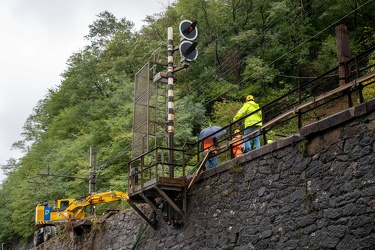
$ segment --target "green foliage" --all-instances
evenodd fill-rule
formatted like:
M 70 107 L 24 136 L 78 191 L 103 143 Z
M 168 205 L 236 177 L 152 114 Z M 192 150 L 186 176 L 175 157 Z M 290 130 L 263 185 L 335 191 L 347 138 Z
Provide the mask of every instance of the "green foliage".
M 369 80 L 369 81 L 363 83 L 364 87 L 362 92 L 363 94 L 364 99 L 367 100 L 371 99 L 375 97 L 375 86 L 372 81 L 373 80 Z M 373 53 L 370 57 L 368 64 L 371 65 L 373 65 L 375 62 L 375 53 Z M 371 67 L 369 70 L 369 74 L 370 73 L 375 71 L 375 67 Z
M 224 126 L 232 122 L 234 117 L 239 109 L 243 106 L 243 102 L 230 102 L 226 100 L 221 101 L 223 102 L 215 102 L 214 106 L 213 115 L 213 123 L 219 125 Z
M 375 86 L 373 85 L 368 86 L 364 87 L 363 91 L 363 95 L 365 100 L 369 100 L 375 97 Z
M 253 95 L 264 96 L 267 94 L 267 84 L 272 82 L 278 72 L 277 70 L 272 68 L 265 64 L 263 60 L 255 57 L 247 58 L 245 69 L 243 75 L 247 83 L 245 85 L 246 93 L 253 93 Z
M 201 127 L 206 125 L 205 109 L 203 105 L 198 102 L 194 102 L 187 97 L 181 97 L 176 103 L 176 116 L 175 120 L 176 126 L 175 137 L 177 148 L 181 148 L 185 142 L 195 142 L 200 131 Z
M 315 75 L 313 74 L 318 75 L 322 74 L 328 70 L 326 69 L 330 69 L 336 66 L 337 66 L 336 44 L 335 37 L 330 35 L 323 41 L 321 45 L 320 50 L 318 53 L 317 60 L 309 64 L 312 65 L 312 66 L 308 74 Z
M 98 150 L 97 156 L 98 174 L 97 188 L 101 191 L 112 190 L 126 191 L 127 164 L 131 159 L 131 152 L 133 117 L 134 75 L 146 62 L 152 59 L 151 53 L 159 49 L 161 58 L 166 58 L 167 27 L 174 27 L 174 45 L 178 46 L 178 24 L 185 19 L 198 21 L 198 59 L 187 69 L 175 74 L 177 81 L 174 86 L 175 100 L 175 148 L 182 148 L 186 142 L 196 142 L 199 131 L 210 124 L 224 126 L 230 123 L 248 94 L 254 95 L 257 103 L 263 106 L 303 82 L 306 77 L 314 77 L 337 65 L 336 47 L 334 28 L 338 20 L 349 27 L 351 54 L 357 54 L 375 45 L 374 16 L 375 3 L 370 1 L 360 9 L 361 1 L 335 1 L 326 2 L 281 0 L 275 1 L 252 0 L 180 0 L 170 6 L 164 12 L 145 17 L 146 25 L 138 32 L 131 31 L 135 25 L 124 18 L 119 19 L 107 11 L 98 14 L 98 19 L 91 24 L 86 38 L 89 44 L 81 50 L 72 54 L 67 62 L 67 68 L 62 74 L 62 82 L 48 92 L 44 99 L 40 100 L 25 122 L 22 135 L 23 139 L 14 143 L 13 147 L 21 150 L 25 154 L 19 159 L 9 159 L 1 168 L 8 177 L 0 186 L 0 242 L 7 242 L 22 239 L 27 240 L 33 233 L 35 204 L 44 201 L 52 201 L 59 198 L 80 196 L 88 192 L 88 182 L 82 178 L 88 178 L 90 162 L 90 147 L 95 146 Z M 374 85 L 367 85 L 364 90 L 365 99 L 374 97 Z M 284 124 L 277 133 L 287 134 L 291 132 L 292 124 Z M 40 173 L 60 175 L 65 177 L 40 176 Z M 269 136 L 272 140 L 276 136 L 276 131 L 269 131 Z M 180 62 L 176 52 L 174 56 L 176 67 Z M 107 204 L 102 209 L 113 207 Z M 115 207 L 124 208 L 123 203 Z
M 131 30 L 134 26 L 134 23 L 126 20 L 126 18 L 122 18 L 119 20 L 111 13 L 107 11 L 103 11 L 96 17 L 100 18 L 92 23 L 94 24 L 89 25 L 89 34 L 85 36 L 86 39 L 91 41 L 91 46 L 96 47 L 105 46 L 107 42 L 111 40 L 116 35 L 125 33 L 129 35 L 131 34 Z

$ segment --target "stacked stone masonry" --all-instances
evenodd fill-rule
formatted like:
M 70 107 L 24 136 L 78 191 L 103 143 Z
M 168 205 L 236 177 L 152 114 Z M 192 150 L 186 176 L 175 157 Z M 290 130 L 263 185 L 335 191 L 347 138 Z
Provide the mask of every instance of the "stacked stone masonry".
M 236 249 L 240 250 L 253 249 L 375 249 L 375 121 L 375 99 L 302 128 L 298 134 L 265 146 L 202 173 L 188 195 L 187 222 L 180 228 L 169 227 L 164 221 L 159 221 L 157 230 L 147 227 L 139 242 L 137 249 Z M 83 236 L 48 242 L 37 249 L 131 249 L 139 233 L 146 223 L 134 210 L 127 210 L 114 215 L 104 221 L 101 228 Z M 151 213 L 147 205 L 141 208 Z

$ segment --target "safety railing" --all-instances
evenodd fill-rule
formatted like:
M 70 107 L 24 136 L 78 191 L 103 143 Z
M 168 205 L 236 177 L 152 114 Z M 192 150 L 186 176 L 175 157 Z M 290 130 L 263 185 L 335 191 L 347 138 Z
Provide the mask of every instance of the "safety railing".
M 180 185 L 185 186 L 185 154 L 183 150 L 165 148 L 161 147 L 158 147 L 151 151 L 143 154 L 128 163 L 128 192 L 130 196 L 135 192 L 141 192 L 155 185 Z M 180 181 L 176 182 L 170 181 L 173 179 L 179 179 Z
M 227 161 L 235 156 L 231 153 L 232 145 L 237 142 L 254 139 L 256 133 L 259 133 L 264 146 L 269 140 L 274 141 L 298 132 L 301 127 L 322 119 L 347 108 L 357 105 L 363 102 L 367 99 L 375 97 L 372 91 L 364 91 L 364 88 L 369 87 L 373 92 L 375 80 L 375 47 L 339 65 L 316 78 L 301 84 L 296 88 L 271 102 L 261 108 L 262 116 L 262 125 L 257 130 L 243 136 L 244 127 L 242 122 L 258 110 L 226 126 L 222 127 L 222 130 L 226 130 L 226 134 L 218 137 L 218 152 L 216 156 L 219 158 L 219 163 Z M 202 142 L 206 138 L 202 138 L 195 143 L 184 145 L 188 172 L 193 172 L 197 165 L 202 160 L 203 154 Z M 240 129 L 242 135 L 241 138 L 233 139 L 234 131 Z M 346 76 L 340 77 L 340 70 L 344 70 Z M 222 131 L 216 131 L 217 135 Z M 366 97 L 365 93 L 369 92 Z

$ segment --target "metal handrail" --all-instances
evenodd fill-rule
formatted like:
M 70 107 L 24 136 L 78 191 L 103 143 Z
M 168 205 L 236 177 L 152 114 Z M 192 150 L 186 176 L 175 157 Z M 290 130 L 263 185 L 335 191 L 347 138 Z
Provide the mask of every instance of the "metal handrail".
M 256 130 L 246 135 L 243 135 L 240 139 L 232 140 L 234 128 L 243 127 L 242 123 L 246 118 L 259 110 L 253 112 L 235 122 L 221 128 L 230 132 L 219 138 L 218 156 L 224 161 L 230 160 L 234 156 L 229 153 L 232 145 L 240 140 L 253 139 L 255 134 L 259 132 L 263 138 L 264 144 L 267 144 L 267 135 L 272 129 L 276 129 L 292 122 L 297 119 L 295 132 L 298 132 L 300 128 L 313 120 L 318 120 L 324 118 L 313 115 L 313 112 L 319 108 L 323 108 L 340 98 L 348 96 L 348 107 L 353 106 L 352 95 L 357 92 L 359 103 L 364 102 L 362 91 L 364 83 L 367 82 L 365 85 L 374 84 L 375 80 L 375 47 L 349 60 L 343 64 L 345 68 L 346 75 L 344 84 L 340 86 L 339 77 L 338 73 L 340 65 L 333 68 L 321 75 L 304 83 L 264 106 L 260 108 L 263 118 L 263 125 Z M 194 144 L 186 145 L 185 150 L 189 149 L 191 153 L 195 147 L 195 154 L 187 154 L 191 157 L 195 157 L 197 163 L 200 159 L 200 155 L 203 155 L 203 149 L 199 147 L 204 139 L 203 137 Z
M 132 185 L 141 185 L 141 189 L 144 190 L 144 184 L 151 179 L 169 177 L 165 170 L 168 167 L 172 166 L 180 170 L 180 175 L 176 176 L 176 178 L 181 178 L 185 179 L 185 161 L 184 159 L 185 155 L 184 150 L 178 149 L 171 149 L 163 147 L 157 147 L 150 151 L 138 156 L 128 163 L 128 191 L 130 195 L 132 192 Z M 173 151 L 175 153 L 181 153 L 181 157 L 176 159 L 173 164 L 168 162 L 168 157 L 164 157 L 164 155 L 167 155 L 169 151 Z

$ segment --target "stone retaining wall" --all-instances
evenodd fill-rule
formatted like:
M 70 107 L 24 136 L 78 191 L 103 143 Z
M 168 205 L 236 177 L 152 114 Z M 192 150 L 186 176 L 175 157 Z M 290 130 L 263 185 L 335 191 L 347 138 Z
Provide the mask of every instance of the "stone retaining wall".
M 375 249 L 375 211 L 373 207 L 375 200 L 375 99 L 305 127 L 300 130 L 300 134 L 275 142 L 218 166 L 201 174 L 189 194 L 188 201 L 187 222 L 180 228 L 174 228 L 161 221 L 156 231 L 148 226 L 141 238 L 137 249 L 310 249 Z M 37 249 L 131 249 L 145 223 L 133 209 L 113 215 L 102 224 L 102 229 L 79 238 L 73 238 L 74 242 L 66 240 L 47 243 Z

